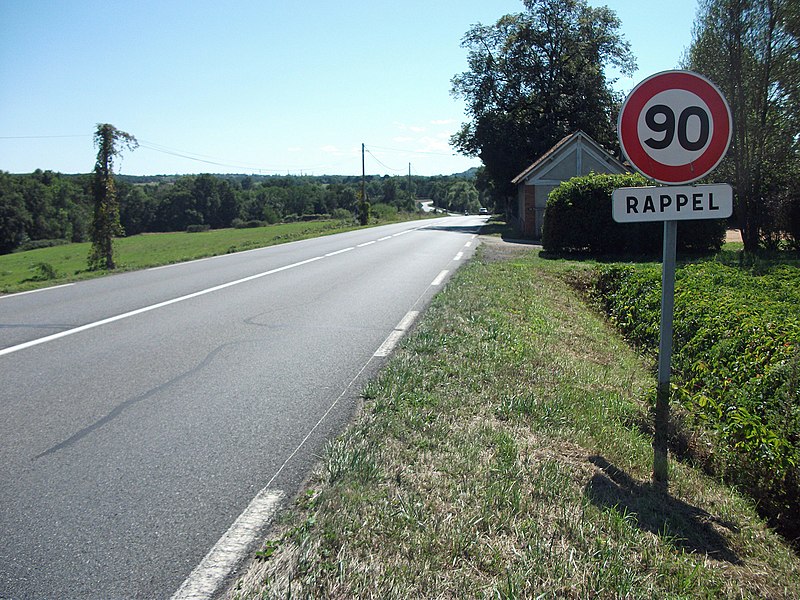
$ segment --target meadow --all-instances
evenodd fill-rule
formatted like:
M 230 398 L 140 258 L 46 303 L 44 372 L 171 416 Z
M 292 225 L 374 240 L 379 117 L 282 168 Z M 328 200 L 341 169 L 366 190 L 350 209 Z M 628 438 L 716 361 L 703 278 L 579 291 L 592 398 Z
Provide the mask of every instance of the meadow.
M 347 231 L 357 228 L 353 223 L 333 220 L 276 224 L 263 227 L 238 229 L 230 228 L 191 233 L 183 232 L 143 234 L 115 239 L 117 271 L 136 270 L 246 250 Z M 0 256 L 0 293 L 12 293 L 107 275 L 107 271 L 90 271 L 87 267 L 87 259 L 92 245 L 88 242 L 61 245 L 14 253 Z

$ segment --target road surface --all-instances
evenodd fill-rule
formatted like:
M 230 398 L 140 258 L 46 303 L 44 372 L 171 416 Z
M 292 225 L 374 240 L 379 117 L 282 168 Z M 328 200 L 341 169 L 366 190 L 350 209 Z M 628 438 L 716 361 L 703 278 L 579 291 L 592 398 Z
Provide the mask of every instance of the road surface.
M 198 581 L 226 574 L 223 557 L 247 543 L 265 524 L 273 510 L 298 490 L 328 438 L 344 428 L 356 406 L 359 390 L 444 281 L 475 250 L 477 230 L 485 218 L 451 217 L 380 227 L 0 298 L 0 598 L 159 598 L 203 596 L 220 581 L 198 585 Z

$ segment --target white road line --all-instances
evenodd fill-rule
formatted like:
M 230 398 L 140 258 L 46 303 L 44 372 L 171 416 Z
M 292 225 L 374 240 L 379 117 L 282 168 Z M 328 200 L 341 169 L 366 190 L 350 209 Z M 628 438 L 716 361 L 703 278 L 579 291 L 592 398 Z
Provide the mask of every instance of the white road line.
M 380 238 L 376 241 L 380 242 L 388 240 L 392 238 L 392 236 L 386 236 L 381 238 Z
M 340 250 L 328 253 L 323 256 L 328 257 L 329 257 L 351 251 L 355 249 L 355 247 L 349 247 Z
M 170 600 L 202 599 L 206 600 L 214 596 L 229 574 L 241 561 L 245 552 L 253 541 L 253 537 L 269 523 L 274 515 L 278 504 L 284 496 L 280 490 L 268 491 L 271 485 L 338 404 L 353 388 L 372 361 L 371 356 L 300 442 L 251 503 L 195 569 Z M 400 323 L 406 322 L 410 314 L 419 315 L 418 311 L 410 311 Z
M 466 242 L 464 247 L 468 248 L 472 246 L 472 241 L 467 241 L 469 242 Z
M 73 283 L 68 283 L 59 285 L 22 292 L 13 293 L 13 294 L 0 295 L 0 300 L 5 298 L 9 298 L 23 295 L 27 295 L 61 288 L 72 286 L 75 284 Z
M 371 245 L 376 243 L 376 239 L 371 241 L 356 245 L 359 248 Z
M 376 351 L 374 354 L 375 357 L 385 357 L 389 355 L 405 333 L 403 330 L 393 330 L 386 339 Z
M 419 311 L 409 311 L 398 324 L 392 332 L 388 335 L 386 339 L 376 351 L 374 354 L 375 357 L 385 357 L 389 355 L 403 336 L 411 326 L 419 315 Z
M 458 261 L 462 259 L 464 253 L 463 252 L 458 252 L 455 256 L 453 260 L 456 261 Z
M 449 272 L 449 270 L 444 270 L 439 273 L 436 278 L 432 281 L 431 286 L 436 286 L 441 285 L 441 284 L 446 277 Z
M 188 577 L 172 597 L 172 600 L 205 600 L 211 598 L 231 571 L 244 557 L 247 550 L 263 528 L 273 517 L 283 496 L 281 491 L 269 491 L 265 488 L 260 491 L 247 507 Z
M 395 329 L 403 331 L 407 331 L 411 326 L 419 315 L 419 311 L 409 311 L 400 322 Z
M 247 282 L 323 259 L 323 255 L 298 262 L 213 287 L 135 310 L 54 334 L 0 350 L 0 356 L 13 353 L 21 350 L 52 341 L 104 325 L 184 301 Z

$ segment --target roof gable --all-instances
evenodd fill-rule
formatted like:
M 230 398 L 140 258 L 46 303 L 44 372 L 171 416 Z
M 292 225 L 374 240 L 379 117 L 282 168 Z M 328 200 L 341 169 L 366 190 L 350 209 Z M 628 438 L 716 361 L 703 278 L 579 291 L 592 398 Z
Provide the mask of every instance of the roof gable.
M 590 137 L 580 130 L 563 138 L 526 169 L 511 181 L 516 185 L 542 179 L 562 181 L 578 175 L 584 175 L 590 172 L 623 173 L 629 171 L 625 166 Z

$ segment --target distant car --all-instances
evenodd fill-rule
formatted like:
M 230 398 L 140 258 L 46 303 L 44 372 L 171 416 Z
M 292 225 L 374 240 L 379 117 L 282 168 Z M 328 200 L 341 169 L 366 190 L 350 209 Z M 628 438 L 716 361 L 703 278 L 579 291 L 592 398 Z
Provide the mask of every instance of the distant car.
M 489 213 L 488 209 L 484 207 L 480 207 L 479 212 L 480 215 L 488 215 Z

